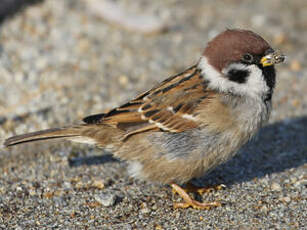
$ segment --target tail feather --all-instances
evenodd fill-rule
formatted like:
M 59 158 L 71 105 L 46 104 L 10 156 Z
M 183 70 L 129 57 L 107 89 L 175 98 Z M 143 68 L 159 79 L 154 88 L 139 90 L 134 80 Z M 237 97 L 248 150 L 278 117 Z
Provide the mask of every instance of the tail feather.
M 28 142 L 44 140 L 50 139 L 65 138 L 75 138 L 80 136 L 80 129 L 77 127 L 66 127 L 68 128 L 63 128 L 49 129 L 30 133 L 14 136 L 9 138 L 5 140 L 4 145 L 6 147 L 12 146 Z

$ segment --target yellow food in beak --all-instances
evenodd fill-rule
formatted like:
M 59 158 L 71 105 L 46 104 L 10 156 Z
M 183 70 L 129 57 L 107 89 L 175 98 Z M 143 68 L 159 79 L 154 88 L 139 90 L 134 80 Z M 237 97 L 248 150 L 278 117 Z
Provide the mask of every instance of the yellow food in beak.
M 272 65 L 281 63 L 285 61 L 285 55 L 284 55 L 277 51 L 274 52 L 269 54 L 261 58 L 260 63 L 264 66 L 262 67 L 270 66 Z

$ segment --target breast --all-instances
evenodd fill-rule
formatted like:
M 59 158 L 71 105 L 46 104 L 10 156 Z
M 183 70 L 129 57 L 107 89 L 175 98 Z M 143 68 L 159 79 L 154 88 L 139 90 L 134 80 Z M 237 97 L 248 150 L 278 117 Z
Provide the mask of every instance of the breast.
M 202 132 L 202 142 L 201 147 L 203 150 L 202 155 L 204 171 L 207 171 L 226 161 L 235 155 L 242 146 L 257 133 L 258 130 L 268 121 L 271 109 L 271 102 L 264 102 L 261 100 L 253 100 L 248 98 L 234 97 L 228 96 L 224 98 L 219 98 L 211 107 L 201 113 L 201 116 L 211 115 L 208 117 L 203 119 L 208 123 L 204 125 Z
M 271 110 L 271 101 L 267 101 L 265 102 L 261 100 L 249 99 L 245 99 L 244 102 L 239 104 L 234 110 L 234 111 L 239 128 L 243 135 L 247 135 L 250 138 L 255 135 L 258 130 L 268 122 L 270 116 Z

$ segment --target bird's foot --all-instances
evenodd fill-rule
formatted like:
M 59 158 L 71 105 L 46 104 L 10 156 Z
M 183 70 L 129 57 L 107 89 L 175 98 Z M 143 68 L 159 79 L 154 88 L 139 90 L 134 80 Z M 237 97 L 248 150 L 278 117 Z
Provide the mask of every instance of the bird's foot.
M 214 207 L 220 207 L 221 205 L 221 203 L 216 201 L 214 202 L 199 202 L 191 198 L 187 193 L 187 191 L 193 191 L 201 194 L 212 191 L 214 189 L 203 188 L 200 190 L 201 188 L 196 189 L 198 190 L 184 189 L 179 186 L 175 184 L 171 184 L 171 186 L 173 190 L 174 193 L 178 193 L 179 196 L 183 198 L 184 202 L 176 203 L 174 203 L 174 208 L 186 208 L 191 207 L 195 209 L 204 209 L 208 210 Z M 198 188 L 196 187 L 194 186 L 194 188 Z
M 191 192 L 192 193 L 196 193 L 200 195 L 204 195 L 203 194 L 211 192 L 215 190 L 221 190 L 225 188 L 226 186 L 223 184 L 217 185 L 210 187 L 200 187 L 196 186 L 191 183 L 189 183 L 182 189 L 187 193 Z

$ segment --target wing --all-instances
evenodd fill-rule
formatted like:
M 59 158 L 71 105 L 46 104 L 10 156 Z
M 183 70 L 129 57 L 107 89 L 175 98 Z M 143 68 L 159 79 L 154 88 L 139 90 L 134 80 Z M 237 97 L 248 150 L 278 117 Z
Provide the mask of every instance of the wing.
M 95 123 L 96 124 L 102 123 L 111 125 L 127 131 L 127 136 L 130 136 L 134 134 L 151 130 L 152 131 L 180 132 L 198 127 L 198 106 L 207 104 L 214 95 L 213 91 L 208 91 L 206 82 L 201 74 L 201 72 L 195 65 L 181 73 L 167 79 L 152 89 L 140 95 L 134 99 L 123 105 L 114 109 L 107 113 L 94 115 L 84 118 L 84 122 L 91 124 Z

